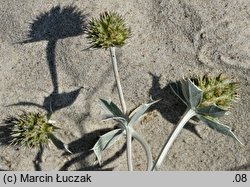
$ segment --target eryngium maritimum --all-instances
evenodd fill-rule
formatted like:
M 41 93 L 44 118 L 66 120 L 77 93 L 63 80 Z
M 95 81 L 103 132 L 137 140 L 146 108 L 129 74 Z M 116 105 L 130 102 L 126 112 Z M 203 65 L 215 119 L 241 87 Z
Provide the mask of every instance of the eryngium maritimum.
M 131 32 L 129 28 L 127 28 L 125 22 L 123 18 L 115 12 L 103 12 L 105 13 L 101 14 L 99 19 L 93 18 L 90 20 L 86 29 L 87 38 L 89 38 L 91 46 L 91 47 L 96 48 L 103 48 L 108 49 L 106 48 L 117 46 L 121 46 L 125 44 L 125 40 L 131 35 Z
M 203 76 L 198 78 L 192 79 L 195 85 L 202 90 L 203 94 L 202 100 L 200 104 L 200 107 L 204 107 L 208 106 L 213 105 L 219 106 L 225 110 L 229 109 L 230 106 L 232 102 L 236 100 L 238 96 L 237 93 L 239 86 L 240 85 L 236 82 L 230 82 L 230 80 L 224 75 L 221 74 L 216 77 Z
M 20 144 L 20 145 L 32 148 L 33 147 L 38 147 L 41 145 L 47 145 L 51 134 L 52 134 L 57 127 L 53 126 L 52 124 L 47 121 L 46 116 L 39 113 L 24 113 L 16 117 L 11 119 L 9 123 L 12 125 L 11 130 L 11 143 L 14 144 Z

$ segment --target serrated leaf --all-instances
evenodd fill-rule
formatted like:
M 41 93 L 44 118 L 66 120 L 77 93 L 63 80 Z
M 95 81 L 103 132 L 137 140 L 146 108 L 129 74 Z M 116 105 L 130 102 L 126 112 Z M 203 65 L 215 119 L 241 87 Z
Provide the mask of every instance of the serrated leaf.
M 119 129 L 115 129 L 101 136 L 92 149 L 94 152 L 97 158 L 100 165 L 101 165 L 102 161 L 101 152 L 110 147 L 121 137 L 123 130 Z
M 203 115 L 213 117 L 220 117 L 224 115 L 226 115 L 224 114 L 228 111 L 226 110 L 225 110 L 215 105 L 212 105 L 210 106 L 199 108 L 196 110 L 197 113 Z
M 187 102 L 182 92 L 181 84 L 179 80 L 178 82 L 171 83 L 170 86 L 171 90 L 176 94 L 174 95 L 177 95 L 185 105 L 189 106 L 187 103 Z
M 138 122 L 138 121 L 150 106 L 159 101 L 160 100 L 155 100 L 157 101 L 150 102 L 152 103 L 144 104 L 138 107 L 131 113 L 129 117 L 130 119 L 128 126 L 132 126 L 131 127 Z
M 216 130 L 218 132 L 231 137 L 238 141 L 238 142 L 242 144 L 241 142 L 232 131 L 231 128 L 225 125 L 221 124 L 218 122 L 214 120 L 212 120 L 206 117 L 199 115 L 197 116 L 207 125 L 212 129 Z
M 103 107 L 105 110 L 114 116 L 119 117 L 124 117 L 124 115 L 121 110 L 116 106 L 118 105 L 116 105 L 110 100 L 108 100 L 100 99 Z
M 65 150 L 70 153 L 72 153 L 63 142 L 56 137 L 52 134 L 50 134 L 49 137 L 50 139 L 53 143 L 58 149 Z

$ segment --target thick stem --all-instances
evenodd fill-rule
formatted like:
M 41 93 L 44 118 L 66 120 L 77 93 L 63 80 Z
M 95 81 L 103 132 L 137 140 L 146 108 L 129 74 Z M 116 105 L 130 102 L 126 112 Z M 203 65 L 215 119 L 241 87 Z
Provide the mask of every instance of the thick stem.
M 188 108 L 183 116 L 178 123 L 177 126 L 168 139 L 165 144 L 161 152 L 156 161 L 153 168 L 152 167 L 152 171 L 158 170 L 159 169 L 167 154 L 174 141 L 186 123 L 196 114 L 195 111 L 189 108 Z
M 153 163 L 152 155 L 148 144 L 146 141 L 133 130 L 132 131 L 132 137 L 134 137 L 143 147 L 146 153 L 147 159 L 147 171 L 150 171 L 152 167 Z
M 124 114 L 126 114 L 127 111 L 125 102 L 123 93 L 121 85 L 118 71 L 117 62 L 115 51 L 115 47 L 110 47 L 110 51 L 111 57 L 113 68 L 115 78 L 118 91 L 118 93 L 120 101 L 122 108 Z
M 131 129 L 132 128 L 128 127 L 126 129 L 126 133 L 127 149 L 127 159 L 128 169 L 129 171 L 133 171 L 132 155 L 132 134 Z

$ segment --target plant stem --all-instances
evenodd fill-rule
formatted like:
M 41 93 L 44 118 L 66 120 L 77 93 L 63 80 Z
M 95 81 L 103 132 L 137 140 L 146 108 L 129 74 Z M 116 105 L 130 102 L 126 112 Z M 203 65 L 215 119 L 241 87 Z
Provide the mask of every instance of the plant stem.
M 126 114 L 127 110 L 125 102 L 123 93 L 121 85 L 118 71 L 117 62 L 115 51 L 115 47 L 110 47 L 110 52 L 113 68 L 115 78 L 118 91 L 118 93 L 120 101 L 122 108 L 124 114 Z
M 153 163 L 152 155 L 148 144 L 143 138 L 136 133 L 137 132 L 132 129 L 131 132 L 132 130 L 132 137 L 134 137 L 143 147 L 146 153 L 147 159 L 147 171 L 150 171 L 152 167 Z
M 127 127 L 126 130 L 126 134 L 127 150 L 127 159 L 128 169 L 129 171 L 133 171 L 132 156 L 132 134 L 131 130 L 133 130 L 129 127 Z
M 155 163 L 153 169 L 152 167 L 152 171 L 158 170 L 159 169 L 167 154 L 174 141 L 186 123 L 196 114 L 194 110 L 189 108 L 188 108 L 181 119 L 180 120 L 177 125 L 177 126 L 170 136 L 167 140 L 162 150 Z

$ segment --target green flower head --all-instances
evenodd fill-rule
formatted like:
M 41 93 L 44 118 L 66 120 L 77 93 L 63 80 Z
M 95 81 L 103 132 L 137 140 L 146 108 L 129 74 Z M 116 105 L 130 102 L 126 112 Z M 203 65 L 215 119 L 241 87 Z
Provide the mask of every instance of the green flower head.
M 202 90 L 203 94 L 202 100 L 200 104 L 200 107 L 205 107 L 213 105 L 215 105 L 222 108 L 226 110 L 230 107 L 231 103 L 236 100 L 238 96 L 237 93 L 239 87 L 239 83 L 235 82 L 231 82 L 225 75 L 221 74 L 216 77 L 210 77 L 206 75 L 192 79 L 191 79 L 198 88 Z
M 105 13 L 101 14 L 99 19 L 93 18 L 89 21 L 86 31 L 87 37 L 90 41 L 91 47 L 96 48 L 103 48 L 108 49 L 106 48 L 117 46 L 121 46 L 125 44 L 125 40 L 131 35 L 131 32 L 129 28 L 127 28 L 125 22 L 123 18 L 115 12 L 103 12 Z
M 11 123 L 11 134 L 10 132 L 11 138 L 11 144 L 19 144 L 23 146 L 30 147 L 38 147 L 41 145 L 47 145 L 51 135 L 52 135 L 54 131 L 54 130 L 58 128 L 54 126 L 48 121 L 47 122 L 46 116 L 39 113 L 23 113 L 17 117 L 11 118 L 9 122 L 10 125 Z

